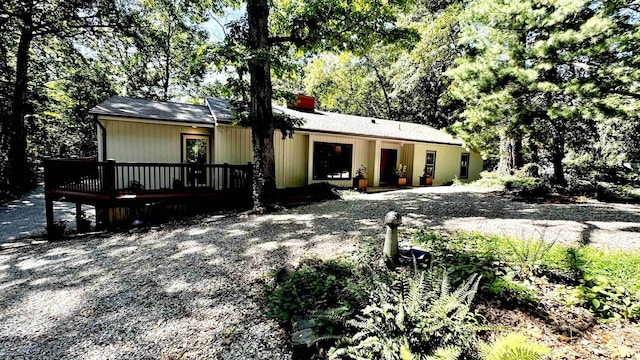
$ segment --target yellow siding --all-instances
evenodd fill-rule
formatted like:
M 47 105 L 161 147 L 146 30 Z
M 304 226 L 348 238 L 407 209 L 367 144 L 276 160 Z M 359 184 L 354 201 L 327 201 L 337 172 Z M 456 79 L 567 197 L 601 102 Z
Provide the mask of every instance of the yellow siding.
M 441 185 L 454 179 L 460 175 L 460 162 L 462 153 L 470 153 L 469 175 L 468 179 L 461 179 L 466 182 L 479 179 L 479 172 L 482 171 L 482 160 L 479 154 L 467 150 L 459 146 L 418 143 L 419 144 L 415 144 L 414 164 L 412 184 L 415 186 L 419 186 L 419 177 L 423 175 L 423 171 L 426 160 L 426 151 L 436 151 L 436 165 L 433 185 Z
M 107 132 L 107 158 L 122 162 L 144 162 L 181 163 L 181 134 L 190 134 L 211 135 L 211 128 L 195 128 L 188 126 L 183 126 L 145 123 L 129 121 L 101 120 Z
M 459 175 L 461 153 L 470 153 L 469 181 L 478 179 L 482 166 L 482 160 L 479 154 L 468 151 L 459 146 L 418 143 L 394 142 L 335 135 L 312 134 L 296 132 L 293 139 L 282 140 L 280 133 L 274 134 L 274 145 L 276 165 L 276 182 L 278 188 L 303 186 L 308 183 L 328 182 L 333 185 L 343 187 L 352 187 L 352 180 L 313 180 L 313 142 L 353 144 L 352 177 L 360 165 L 366 165 L 370 186 L 379 186 L 380 152 L 382 148 L 398 150 L 398 162 L 407 165 L 407 176 L 410 184 L 417 186 L 424 167 L 427 150 L 436 151 L 436 169 L 434 185 L 440 185 L 452 180 Z M 245 164 L 253 161 L 250 129 L 237 126 L 220 125 L 214 129 L 166 124 L 154 124 L 138 122 L 100 119 L 107 132 L 107 157 L 115 161 L 181 163 L 181 134 L 215 135 L 212 139 L 213 163 Z M 99 157 L 102 155 L 102 144 L 99 140 Z M 99 139 L 101 130 L 98 128 Z
M 221 164 L 227 163 L 230 164 L 245 164 L 249 162 L 253 162 L 253 153 L 251 139 L 251 129 L 238 126 L 230 126 L 220 125 L 215 128 L 214 149 L 214 163 Z
M 307 181 L 307 164 L 309 144 L 309 136 L 304 134 L 294 133 L 294 137 L 291 139 L 288 138 L 283 140 L 280 132 L 276 131 L 274 138 L 274 143 L 276 170 L 276 184 L 278 188 L 295 187 L 301 187 L 306 185 Z
M 399 163 L 407 166 L 406 172 L 407 180 L 407 184 L 412 184 L 412 179 L 414 178 L 413 173 L 414 163 L 413 165 L 414 153 L 414 148 L 415 148 L 414 144 L 404 144 L 399 154 Z
M 353 156 L 351 174 L 353 177 L 357 168 L 361 165 L 366 165 L 371 163 L 371 159 L 374 155 L 370 153 L 370 145 L 368 140 L 358 138 L 329 135 L 313 135 L 309 135 L 309 147 L 307 164 L 308 174 L 308 183 L 319 183 L 326 182 L 339 187 L 351 187 L 353 183 L 352 179 L 336 180 L 313 180 L 313 154 L 314 142 L 322 142 L 348 144 L 353 144 Z
M 475 152 L 470 151 L 470 163 L 469 176 L 468 181 L 472 181 L 479 180 L 480 178 L 480 174 L 483 170 L 483 160 L 480 154 Z

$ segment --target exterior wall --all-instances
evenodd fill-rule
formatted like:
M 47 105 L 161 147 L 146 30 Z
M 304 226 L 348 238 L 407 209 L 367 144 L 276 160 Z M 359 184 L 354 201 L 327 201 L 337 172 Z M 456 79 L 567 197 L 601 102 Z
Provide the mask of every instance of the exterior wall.
M 107 159 L 114 159 L 121 162 L 144 162 L 177 163 L 182 162 L 181 155 L 181 134 L 211 135 L 211 129 L 198 127 L 157 124 L 130 121 L 100 120 L 107 131 Z M 99 147 L 101 155 L 102 147 Z
M 370 146 L 369 141 L 365 139 L 332 135 L 323 135 L 309 134 L 309 147 L 307 165 L 308 172 L 307 173 L 309 184 L 316 183 L 321 183 L 325 182 L 338 187 L 350 187 L 354 184 L 352 178 L 339 180 L 313 180 L 313 158 L 314 142 L 322 142 L 348 144 L 353 145 L 353 156 L 351 174 L 352 177 L 354 176 L 356 171 L 360 165 L 365 165 L 370 164 L 373 157 L 369 150 Z
M 338 187 L 352 187 L 352 179 L 336 180 L 313 180 L 313 142 L 353 144 L 352 177 L 360 165 L 366 165 L 370 186 L 379 186 L 380 174 L 380 153 L 383 148 L 398 150 L 398 162 L 407 165 L 408 183 L 418 187 L 425 163 L 427 150 L 436 151 L 436 168 L 434 185 L 441 185 L 459 176 L 461 153 L 470 153 L 469 179 L 463 181 L 472 181 L 479 178 L 483 161 L 479 154 L 466 150 L 460 146 L 417 143 L 383 141 L 379 139 L 363 138 L 336 135 L 296 132 L 293 139 L 282 140 L 280 131 L 273 135 L 276 165 L 276 183 L 278 188 L 303 186 L 308 183 L 327 182 Z M 211 163 L 245 164 L 253 161 L 250 129 L 237 126 L 219 125 L 216 129 L 169 124 L 159 124 L 109 119 L 100 119 L 107 132 L 107 158 L 128 162 L 142 162 L 181 163 L 181 134 L 212 135 Z M 98 157 L 102 161 L 102 130 L 98 126 Z
M 406 173 L 407 180 L 407 184 L 411 185 L 413 182 L 414 156 L 415 144 L 405 144 L 402 146 L 402 150 L 399 154 L 399 158 L 398 161 L 399 163 L 407 166 Z
M 280 132 L 276 131 L 274 135 L 274 146 L 276 169 L 276 184 L 277 188 L 300 187 L 307 185 L 307 163 L 309 148 L 309 136 L 301 133 L 294 133 L 293 138 L 288 138 L 283 140 Z
M 251 129 L 238 126 L 232 126 L 220 125 L 215 128 L 214 144 L 213 146 L 214 150 L 213 163 L 220 164 L 228 163 L 237 165 L 242 164 L 246 164 L 253 161 L 253 152 L 251 138 Z
M 436 151 L 436 156 L 435 175 L 433 181 L 433 185 L 441 185 L 454 179 L 460 175 L 460 166 L 461 154 L 466 153 L 470 153 L 469 175 L 468 179 L 461 179 L 462 181 L 467 182 L 476 180 L 480 178 L 479 173 L 482 171 L 483 161 L 479 154 L 467 150 L 460 146 L 416 143 L 413 161 L 413 169 L 412 186 L 419 186 L 419 177 L 423 175 L 423 171 L 426 161 L 426 151 Z
M 307 177 L 308 135 L 300 133 L 294 133 L 293 139 L 288 138 L 283 140 L 280 132 L 276 131 L 274 135 L 274 148 L 276 167 L 276 188 L 299 187 L 306 185 Z M 214 163 L 245 164 L 253 161 L 253 150 L 251 140 L 251 129 L 238 126 L 220 125 L 215 128 L 214 147 Z

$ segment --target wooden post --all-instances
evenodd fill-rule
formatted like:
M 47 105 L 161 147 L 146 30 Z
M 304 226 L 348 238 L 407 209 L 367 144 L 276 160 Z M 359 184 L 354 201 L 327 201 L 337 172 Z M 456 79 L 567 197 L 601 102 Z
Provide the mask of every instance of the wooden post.
M 79 233 L 81 229 L 80 227 L 80 224 L 83 218 L 82 215 L 82 204 L 78 202 L 76 204 L 76 209 L 75 213 L 76 217 L 76 229 Z
M 50 162 L 49 158 L 45 158 L 43 162 L 44 172 L 44 184 L 45 200 L 46 222 L 46 227 L 47 233 L 52 228 L 54 221 L 54 215 L 53 202 L 50 197 L 49 192 L 52 185 L 51 182 L 51 173 Z
M 228 171 L 229 165 L 228 163 L 224 163 L 223 172 L 223 190 L 228 190 Z
M 46 218 L 46 222 L 47 224 L 46 227 L 48 233 L 53 226 L 54 220 L 54 215 L 53 202 L 50 198 L 48 194 L 45 193 L 45 202 Z
M 104 163 L 103 186 L 103 191 L 108 195 L 110 199 L 114 199 L 116 194 L 115 189 L 115 160 L 109 159 Z

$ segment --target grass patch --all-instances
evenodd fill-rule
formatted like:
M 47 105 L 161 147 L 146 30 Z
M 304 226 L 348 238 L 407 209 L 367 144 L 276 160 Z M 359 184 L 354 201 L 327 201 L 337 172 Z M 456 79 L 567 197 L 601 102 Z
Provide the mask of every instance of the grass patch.
M 428 247 L 433 254 L 434 265 L 444 267 L 453 281 L 458 281 L 474 273 L 481 273 L 486 281 L 480 286 L 485 294 L 516 305 L 524 303 L 536 303 L 537 284 L 540 278 L 544 277 L 553 282 L 568 282 L 578 304 L 589 309 L 597 316 L 604 319 L 621 317 L 633 320 L 640 320 L 640 254 L 621 251 L 601 251 L 588 246 L 578 248 L 566 247 L 536 239 L 523 240 L 500 236 L 471 233 L 461 233 L 454 236 L 447 236 L 429 231 L 418 231 L 414 237 L 417 242 Z

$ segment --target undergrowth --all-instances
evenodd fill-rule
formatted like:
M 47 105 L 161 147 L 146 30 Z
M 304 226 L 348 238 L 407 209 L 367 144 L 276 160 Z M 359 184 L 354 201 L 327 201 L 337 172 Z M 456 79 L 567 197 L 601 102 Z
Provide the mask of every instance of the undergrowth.
M 403 267 L 390 270 L 380 263 L 381 245 L 369 239 L 362 240 L 354 254 L 326 262 L 315 260 L 293 269 L 279 271 L 267 288 L 267 304 L 270 316 L 279 320 L 284 328 L 303 339 L 294 350 L 294 357 L 302 359 L 334 358 L 339 359 L 375 358 L 388 359 L 545 359 L 549 350 L 517 333 L 495 337 L 496 329 L 487 324 L 473 306 L 474 299 L 496 299 L 502 305 L 534 310 L 542 296 L 557 283 L 563 292 L 556 297 L 567 306 L 578 305 L 590 309 L 595 316 L 604 319 L 621 317 L 636 321 L 640 319 L 640 254 L 602 251 L 586 246 L 571 248 L 533 238 L 525 240 L 471 233 L 461 233 L 451 236 L 427 230 L 414 233 L 414 241 L 422 248 L 430 252 L 431 266 L 425 270 Z M 295 353 L 301 346 L 309 351 Z M 485 340 L 493 333 L 490 341 Z

